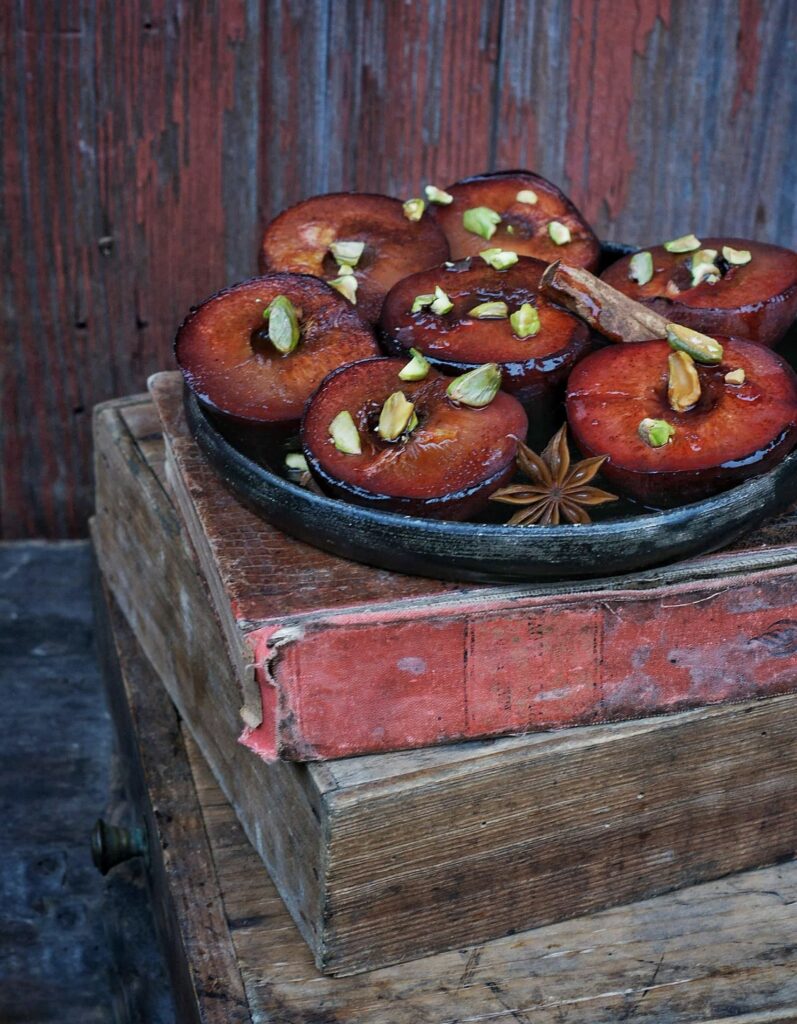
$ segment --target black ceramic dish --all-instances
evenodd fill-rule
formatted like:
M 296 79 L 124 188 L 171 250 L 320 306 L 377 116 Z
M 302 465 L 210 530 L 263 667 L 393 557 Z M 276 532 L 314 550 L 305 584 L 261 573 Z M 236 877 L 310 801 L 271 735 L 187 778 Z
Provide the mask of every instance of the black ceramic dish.
M 282 531 L 330 553 L 386 569 L 449 580 L 504 582 L 581 578 L 630 572 L 722 548 L 797 500 L 797 449 L 774 469 L 710 499 L 662 512 L 634 513 L 628 505 L 608 506 L 611 516 L 587 526 L 508 527 L 500 523 L 444 522 L 376 511 L 312 493 L 246 457 L 223 436 L 190 392 L 185 391 L 188 424 L 206 457 L 225 484 L 252 510 Z M 788 339 L 779 349 L 793 364 L 797 340 Z M 616 257 L 629 250 L 621 246 L 604 247 L 604 254 Z

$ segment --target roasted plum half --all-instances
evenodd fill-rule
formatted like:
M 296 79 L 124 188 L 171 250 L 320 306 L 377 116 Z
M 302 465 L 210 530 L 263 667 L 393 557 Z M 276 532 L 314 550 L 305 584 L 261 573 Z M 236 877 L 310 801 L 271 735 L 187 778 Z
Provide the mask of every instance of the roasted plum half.
M 177 332 L 175 354 L 186 383 L 205 407 L 226 421 L 242 427 L 296 429 L 308 398 L 328 372 L 343 364 L 375 355 L 378 350 L 371 329 L 365 325 L 349 302 L 323 282 L 311 276 L 279 273 L 244 281 L 209 298 L 188 315 Z
M 524 439 L 527 423 L 525 412 L 516 399 L 498 390 L 500 371 L 492 364 L 453 381 L 426 365 L 421 379 L 406 380 L 407 359 L 377 358 L 345 366 L 328 376 L 308 405 L 302 424 L 302 443 L 310 471 L 326 493 L 361 505 L 421 517 L 462 520 L 478 513 L 486 504 L 490 494 L 513 477 L 518 440 Z
M 392 355 L 405 355 L 411 348 L 420 351 L 437 370 L 458 375 L 488 361 L 500 364 L 503 390 L 514 395 L 526 408 L 538 443 L 548 439 L 562 419 L 561 406 L 565 383 L 573 366 L 591 349 L 591 333 L 583 322 L 539 295 L 539 282 L 546 265 L 537 259 L 511 256 L 517 262 L 499 270 L 478 257 L 412 275 L 393 287 L 385 300 L 379 331 L 381 346 Z
M 710 335 L 724 335 L 750 339 L 769 346 L 777 344 L 797 316 L 797 253 L 782 247 L 743 239 L 722 237 L 698 238 L 688 235 L 620 259 L 601 274 L 605 281 L 628 296 L 647 305 L 668 319 Z
M 445 232 L 454 261 L 477 253 L 488 245 L 514 251 L 549 263 L 559 259 L 592 270 L 597 268 L 600 255 L 600 243 L 591 228 L 572 202 L 553 183 L 527 170 L 514 170 L 484 174 L 464 179 L 448 187 L 442 194 L 452 197 L 452 201 L 432 203 L 434 214 Z
M 797 444 L 797 377 L 785 361 L 772 350 L 751 341 L 719 338 L 714 340 L 722 349 L 719 361 L 706 366 L 662 340 L 614 345 L 594 352 L 575 367 L 568 384 L 566 406 L 572 437 L 584 456 L 609 455 L 600 472 L 613 487 L 648 506 L 663 508 L 703 499 L 772 468 Z
M 334 193 L 310 198 L 284 211 L 267 226 L 262 242 L 259 263 L 261 272 L 286 271 L 313 275 L 330 282 L 349 298 L 364 319 L 373 323 L 378 319 L 384 297 L 395 282 L 407 275 L 445 261 L 449 254 L 445 235 L 428 211 L 421 213 L 422 205 L 419 200 L 414 207 L 384 195 L 361 193 Z

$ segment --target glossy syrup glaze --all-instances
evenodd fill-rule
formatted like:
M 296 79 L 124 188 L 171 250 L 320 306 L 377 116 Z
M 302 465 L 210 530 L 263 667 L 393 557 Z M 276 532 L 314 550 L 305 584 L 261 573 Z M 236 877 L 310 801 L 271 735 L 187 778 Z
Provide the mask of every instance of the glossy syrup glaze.
M 407 360 L 382 358 L 363 361 L 338 370 L 326 379 L 308 406 L 302 425 L 302 443 L 311 471 L 326 492 L 369 506 L 438 518 L 464 519 L 483 508 L 490 493 L 512 476 L 518 440 L 526 437 L 527 419 L 517 400 L 501 391 L 486 408 L 474 409 L 454 402 L 445 394 L 450 381 L 432 369 L 423 381 L 402 381 L 398 375 Z M 377 433 L 378 416 L 387 397 L 399 390 L 415 407 L 418 425 L 394 441 L 384 441 Z M 359 432 L 362 454 L 352 455 L 338 451 L 330 436 L 330 423 L 344 409 L 351 415 Z
M 673 411 L 667 397 L 669 345 L 663 340 L 612 346 L 592 354 L 575 369 L 568 384 L 566 408 L 573 440 L 584 455 L 609 454 L 602 475 L 622 492 L 652 507 L 667 507 L 707 497 L 772 467 L 797 444 L 797 378 L 791 368 L 771 350 L 748 341 L 720 338 L 725 350 L 721 365 L 696 367 L 701 387 L 700 400 L 686 412 Z M 638 434 L 639 423 L 645 418 L 665 420 L 676 429 L 671 441 L 659 449 L 647 445 Z M 740 385 L 727 383 L 725 374 L 743 368 L 746 380 Z

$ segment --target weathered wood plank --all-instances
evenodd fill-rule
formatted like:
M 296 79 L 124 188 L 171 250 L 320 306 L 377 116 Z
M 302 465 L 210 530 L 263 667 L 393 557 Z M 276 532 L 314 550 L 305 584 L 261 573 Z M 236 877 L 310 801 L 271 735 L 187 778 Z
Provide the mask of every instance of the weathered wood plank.
M 795 696 L 615 725 L 314 765 L 266 764 L 238 743 L 240 692 L 190 546 L 179 542 L 183 531 L 134 434 L 122 429 L 123 421 L 150 440 L 152 424 L 146 410 L 123 404 L 119 420 L 111 403 L 98 416 L 98 547 L 110 581 L 143 646 L 181 709 L 324 970 L 344 974 L 539 923 L 791 854 L 797 841 L 793 819 L 797 748 Z
M 797 6 L 788 0 L 720 0 L 708 5 L 645 0 L 620 5 L 610 18 L 599 0 L 288 0 L 221 0 L 202 6 L 180 0 L 2 4 L 0 234 L 4 263 L 0 416 L 0 536 L 70 536 L 85 532 L 89 495 L 90 435 L 87 411 L 96 401 L 141 388 L 148 373 L 171 364 L 171 337 L 190 304 L 252 271 L 263 221 L 288 204 L 325 189 L 355 188 L 406 194 L 493 166 L 528 164 L 572 192 L 603 235 L 644 244 L 693 229 L 797 244 L 797 82 L 792 50 L 797 28 Z
M 258 33 L 259 4 L 254 0 L 222 0 L 212 5 L 190 5 L 177 0 L 87 3 L 73 0 L 63 3 L 4 3 L 0 96 L 4 145 L 0 168 L 0 193 L 4 271 L 0 437 L 0 536 L 70 536 L 84 533 L 90 503 L 90 409 L 97 401 L 142 387 L 148 373 L 171 362 L 170 347 L 176 324 L 193 301 L 251 270 L 256 234 L 256 152 L 259 68 L 251 50 Z
M 164 955 L 169 966 L 178 1017 L 184 1024 L 246 1024 L 251 1018 L 221 899 L 221 892 L 190 769 L 182 753 L 178 716 L 161 686 L 151 687 L 152 672 L 103 582 L 96 581 L 95 616 L 98 628 L 98 645 L 111 709 L 134 805 L 147 832 L 149 879 L 156 919 L 164 942 Z

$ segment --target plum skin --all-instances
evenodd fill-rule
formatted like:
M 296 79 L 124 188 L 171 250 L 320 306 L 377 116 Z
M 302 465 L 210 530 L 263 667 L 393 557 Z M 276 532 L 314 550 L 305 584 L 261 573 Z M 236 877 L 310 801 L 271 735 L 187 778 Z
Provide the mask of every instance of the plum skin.
M 516 445 L 507 446 L 507 451 L 494 472 L 450 491 L 437 493 L 432 485 L 427 496 L 391 494 L 369 489 L 336 475 L 325 467 L 318 451 L 327 441 L 325 420 L 318 411 L 326 400 L 325 394 L 342 374 L 350 374 L 357 366 L 361 370 L 369 364 L 390 364 L 396 377 L 392 390 L 402 390 L 411 400 L 421 386 L 428 392 L 433 385 L 434 412 L 445 402 L 455 415 L 484 416 L 485 422 L 496 423 L 498 414 L 509 423 L 507 429 L 501 431 L 502 438 L 514 437 L 522 441 L 527 425 L 525 413 L 519 403 L 506 393 L 500 392 L 489 406 L 483 409 L 466 408 L 444 397 L 449 381 L 432 369 L 425 381 L 403 382 L 396 376 L 406 360 L 379 357 L 341 367 L 331 372 L 308 403 L 302 423 L 301 433 L 303 450 L 311 473 L 324 491 L 332 496 L 370 508 L 424 518 L 462 520 L 476 515 L 486 507 L 490 494 L 514 477 Z M 362 401 L 346 404 L 357 420 Z
M 721 402 L 720 388 L 726 388 L 732 398 L 741 391 L 723 383 L 724 374 L 744 361 L 742 354 L 765 359 L 771 367 L 779 366 L 783 373 L 784 396 L 769 396 L 771 402 L 786 410 L 790 405 L 791 416 L 783 414 L 781 427 L 746 451 L 742 450 L 719 462 L 692 469 L 688 468 L 688 458 L 681 457 L 683 468 L 672 465 L 674 458 L 669 451 L 661 451 L 671 467 L 657 470 L 641 465 L 633 453 L 634 447 L 652 457 L 634 433 L 642 416 L 664 419 L 683 430 L 694 424 L 694 410 L 676 414 L 669 406 L 666 396 L 666 359 L 669 348 L 665 342 L 657 341 L 631 343 L 600 350 L 581 363 L 569 382 L 566 406 L 571 435 L 580 452 L 587 457 L 610 454 L 600 473 L 612 487 L 647 507 L 663 509 L 702 500 L 774 468 L 797 445 L 797 376 L 782 359 L 766 347 L 745 339 L 722 339 L 726 354 L 720 366 L 697 367 L 704 393 L 695 409 L 701 415 L 701 403 L 710 410 Z M 611 351 L 632 353 L 639 346 L 655 346 L 656 359 L 663 361 L 665 368 L 657 385 L 653 374 L 646 390 L 645 405 L 635 416 L 621 409 L 616 421 L 625 427 L 626 435 L 619 451 L 611 452 L 612 443 L 603 446 L 585 438 L 585 424 L 601 413 L 590 409 L 589 400 L 583 396 L 589 387 L 590 360 L 603 359 Z M 611 430 L 612 417 L 609 413 L 606 429 Z

